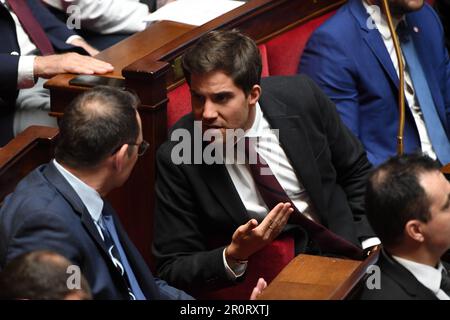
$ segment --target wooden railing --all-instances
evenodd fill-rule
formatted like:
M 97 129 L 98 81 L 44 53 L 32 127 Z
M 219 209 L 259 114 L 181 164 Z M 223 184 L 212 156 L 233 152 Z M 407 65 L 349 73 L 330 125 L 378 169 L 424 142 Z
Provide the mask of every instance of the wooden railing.
M 358 285 L 365 275 L 368 267 L 376 263 L 379 254 L 379 250 L 374 250 L 365 260 L 361 261 L 317 256 L 302 254 L 293 259 L 262 293 L 259 297 L 259 300 L 342 300 L 347 298 Z

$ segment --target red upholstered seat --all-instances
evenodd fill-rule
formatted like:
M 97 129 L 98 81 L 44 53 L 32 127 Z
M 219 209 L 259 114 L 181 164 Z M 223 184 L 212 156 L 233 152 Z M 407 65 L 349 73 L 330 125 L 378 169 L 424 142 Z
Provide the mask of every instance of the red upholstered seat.
M 296 74 L 301 55 L 307 42 L 313 31 L 332 15 L 335 13 L 331 12 L 310 21 L 282 34 L 270 40 L 265 44 L 267 48 L 267 52 L 269 72 L 270 75 L 292 75 Z
M 191 106 L 189 88 L 186 82 L 184 84 L 168 92 L 168 98 L 169 100 L 167 108 L 167 126 L 169 129 L 183 116 L 191 111 Z
M 295 251 L 294 238 L 290 235 L 284 235 L 279 237 L 271 243 L 250 257 L 248 263 L 245 277 L 242 282 L 230 287 L 218 290 L 206 292 L 195 295 L 197 299 L 231 300 L 248 300 L 254 287 L 261 276 L 267 281 L 268 285 L 295 256 Z

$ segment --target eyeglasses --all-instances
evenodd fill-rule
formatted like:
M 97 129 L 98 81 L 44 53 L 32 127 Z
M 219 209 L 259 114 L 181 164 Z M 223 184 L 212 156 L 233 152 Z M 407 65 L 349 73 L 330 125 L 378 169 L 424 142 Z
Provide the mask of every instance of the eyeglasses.
M 149 146 L 149 144 L 147 141 L 143 140 L 142 141 L 140 144 L 134 143 L 127 143 L 128 145 L 133 146 L 138 146 L 138 156 L 142 156 L 147 150 Z M 121 144 L 119 147 L 115 148 L 111 155 L 114 155 L 122 146 Z
M 140 156 L 144 155 L 147 150 L 149 146 L 149 143 L 147 141 L 143 140 L 142 141 L 140 144 L 132 143 L 128 143 L 128 145 L 138 146 L 138 156 Z

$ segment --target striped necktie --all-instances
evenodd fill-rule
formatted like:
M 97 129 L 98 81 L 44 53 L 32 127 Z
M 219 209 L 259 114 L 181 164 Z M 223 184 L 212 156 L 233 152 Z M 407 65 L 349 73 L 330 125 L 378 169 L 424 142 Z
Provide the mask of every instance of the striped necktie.
M 40 51 L 42 55 L 50 55 L 55 53 L 52 45 L 44 30 L 38 21 L 37 21 L 27 3 L 25 0 L 6 0 L 12 10 L 16 15 L 25 31 L 31 39 L 36 46 Z
M 102 214 L 98 224 L 101 228 L 104 240 L 105 245 L 108 253 L 114 265 L 119 272 L 123 278 L 127 286 L 130 300 L 136 300 L 136 298 L 132 291 L 128 278 L 120 258 L 120 255 L 115 244 L 110 232 L 108 228 L 108 224 L 105 220 L 105 216 Z
M 285 203 L 289 202 L 294 210 L 290 217 L 289 222 L 300 226 L 305 229 L 308 234 L 319 246 L 323 252 L 346 256 L 346 257 L 358 260 L 363 259 L 363 250 L 347 240 L 329 230 L 322 225 L 308 218 L 297 209 L 288 196 L 280 184 L 268 165 L 260 156 L 256 151 L 253 141 L 245 137 L 245 147 L 246 157 L 250 160 L 248 165 L 252 176 L 263 200 L 270 210 L 276 206 L 280 202 Z M 250 153 L 252 150 L 257 154 L 254 158 Z

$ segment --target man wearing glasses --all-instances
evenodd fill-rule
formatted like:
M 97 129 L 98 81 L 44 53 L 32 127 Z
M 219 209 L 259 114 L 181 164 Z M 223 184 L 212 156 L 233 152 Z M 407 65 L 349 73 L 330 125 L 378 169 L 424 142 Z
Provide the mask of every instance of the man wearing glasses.
M 145 153 L 148 143 L 142 139 L 141 121 L 136 109 L 139 102 L 137 97 L 131 93 L 108 87 L 98 87 L 85 93 L 74 100 L 65 113 L 60 124 L 60 132 L 55 152 L 55 158 L 50 163 L 40 166 L 23 179 L 12 194 L 7 197 L 0 211 L 0 270 L 7 262 L 23 253 L 36 250 L 50 250 L 58 252 L 74 263 L 85 276 L 91 288 L 94 299 L 119 299 L 134 300 L 157 299 L 192 299 L 188 294 L 167 285 L 164 281 L 154 278 L 143 259 L 129 239 L 112 208 L 104 198 L 110 191 L 122 185 L 128 178 L 139 156 Z

